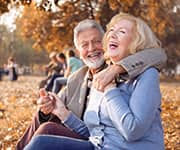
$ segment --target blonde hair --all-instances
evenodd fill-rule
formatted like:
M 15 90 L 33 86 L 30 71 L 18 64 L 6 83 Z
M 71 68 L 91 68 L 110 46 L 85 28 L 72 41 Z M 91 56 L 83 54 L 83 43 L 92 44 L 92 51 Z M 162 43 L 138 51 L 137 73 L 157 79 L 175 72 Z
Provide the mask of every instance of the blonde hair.
M 161 47 L 161 43 L 157 37 L 155 35 L 149 26 L 141 19 L 131 15 L 127 13 L 123 13 L 121 12 L 113 17 L 107 26 L 107 30 L 104 36 L 103 41 L 103 46 L 104 50 L 107 50 L 107 38 L 108 32 L 111 28 L 113 26 L 121 20 L 124 19 L 128 20 L 134 23 L 134 27 L 133 32 L 134 30 L 134 35 L 131 44 L 129 46 L 130 53 L 132 54 L 147 48 L 159 48 Z

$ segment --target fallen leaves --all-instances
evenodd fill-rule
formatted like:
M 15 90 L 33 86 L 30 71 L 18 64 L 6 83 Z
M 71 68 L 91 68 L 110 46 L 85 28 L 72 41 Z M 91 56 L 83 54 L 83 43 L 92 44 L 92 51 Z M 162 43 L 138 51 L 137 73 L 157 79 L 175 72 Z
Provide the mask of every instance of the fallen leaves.
M 33 114 L 36 110 L 36 106 L 33 102 L 37 99 L 38 83 L 41 79 L 40 77 L 20 77 L 18 81 L 13 82 L 7 81 L 0 81 L 0 92 L 1 90 L 0 99 L 0 149 L 3 150 L 14 150 L 15 145 L 17 141 L 23 133 L 31 119 L 33 115 Z
M 180 83 L 172 83 L 166 84 L 168 83 L 163 83 L 161 84 L 162 100 L 162 116 L 164 131 L 164 136 L 166 148 L 166 150 L 180 150 Z
M 20 77 L 17 81 L 13 82 L 7 81 L 0 81 L 0 92 L 1 90 L 0 99 L 0 150 L 14 150 L 17 140 L 19 139 L 30 122 L 32 118 L 33 114 L 36 110 L 36 106 L 35 102 L 37 98 L 38 86 L 39 81 L 43 78 L 39 77 L 29 77 Z M 166 150 L 180 150 L 180 83 L 161 83 L 162 101 L 162 121 L 164 129 L 164 138 L 165 142 Z

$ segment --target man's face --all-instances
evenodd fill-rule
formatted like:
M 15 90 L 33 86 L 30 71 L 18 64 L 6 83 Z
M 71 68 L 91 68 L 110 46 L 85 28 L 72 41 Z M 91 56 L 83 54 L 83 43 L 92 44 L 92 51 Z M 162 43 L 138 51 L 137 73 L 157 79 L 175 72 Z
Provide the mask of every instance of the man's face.
M 100 67 L 104 62 L 104 58 L 102 46 L 102 36 L 98 30 L 94 28 L 90 28 L 86 30 L 79 33 L 78 36 L 77 40 L 79 53 L 81 58 L 87 66 L 91 69 L 95 69 Z

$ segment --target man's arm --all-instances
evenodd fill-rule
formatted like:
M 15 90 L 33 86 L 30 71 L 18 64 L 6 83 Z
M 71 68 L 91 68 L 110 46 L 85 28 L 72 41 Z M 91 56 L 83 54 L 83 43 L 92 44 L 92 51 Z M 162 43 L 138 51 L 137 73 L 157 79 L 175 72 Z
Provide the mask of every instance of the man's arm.
M 150 49 L 146 49 L 142 51 L 138 52 L 123 59 L 117 63 L 117 65 L 121 65 L 125 70 L 130 78 L 132 78 L 140 74 L 146 70 L 148 68 L 152 66 L 156 67 L 160 71 L 166 62 L 167 61 L 167 57 L 164 50 L 159 48 L 152 48 Z
M 140 51 L 123 59 L 115 64 L 110 66 L 102 71 L 95 75 L 94 74 L 93 85 L 97 90 L 104 91 L 105 86 L 111 82 L 118 74 L 123 75 L 125 78 L 130 79 L 134 77 L 135 77 L 143 72 L 148 68 L 152 66 L 156 67 L 158 70 L 162 69 L 162 68 L 166 62 L 167 58 L 167 57 L 164 50 L 159 48 L 153 48 L 149 49 L 146 49 L 142 51 Z

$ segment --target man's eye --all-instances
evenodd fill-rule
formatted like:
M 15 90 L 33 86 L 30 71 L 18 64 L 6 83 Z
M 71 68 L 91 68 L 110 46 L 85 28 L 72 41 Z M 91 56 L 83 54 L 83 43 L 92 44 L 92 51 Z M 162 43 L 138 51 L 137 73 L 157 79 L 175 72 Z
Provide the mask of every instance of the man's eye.
M 96 41 L 92 41 L 97 44 L 102 42 L 100 41 L 102 40 L 94 40 Z
M 88 44 L 86 43 L 84 44 L 82 44 L 81 47 L 83 48 L 87 48 Z

